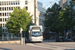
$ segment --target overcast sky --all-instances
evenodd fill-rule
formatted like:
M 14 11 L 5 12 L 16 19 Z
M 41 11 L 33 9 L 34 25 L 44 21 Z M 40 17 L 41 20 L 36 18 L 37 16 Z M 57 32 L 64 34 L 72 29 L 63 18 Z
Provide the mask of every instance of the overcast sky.
M 52 6 L 55 2 L 56 2 L 58 5 L 60 0 L 37 0 L 43 3 L 43 7 L 47 9 L 47 8 Z

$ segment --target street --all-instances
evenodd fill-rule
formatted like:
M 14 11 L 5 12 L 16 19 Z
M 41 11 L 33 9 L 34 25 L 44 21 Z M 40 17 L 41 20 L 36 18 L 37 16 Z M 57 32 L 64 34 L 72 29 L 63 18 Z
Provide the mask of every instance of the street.
M 75 50 L 75 42 L 45 42 L 41 43 L 26 43 L 25 45 L 15 44 L 0 44 L 0 50 Z
M 75 50 L 75 42 L 45 42 L 43 43 L 31 43 L 29 45 L 29 43 L 26 45 L 31 46 L 42 48 L 55 50 Z
M 49 50 L 47 49 L 41 48 L 30 46 L 26 45 L 14 44 L 0 44 L 0 50 Z

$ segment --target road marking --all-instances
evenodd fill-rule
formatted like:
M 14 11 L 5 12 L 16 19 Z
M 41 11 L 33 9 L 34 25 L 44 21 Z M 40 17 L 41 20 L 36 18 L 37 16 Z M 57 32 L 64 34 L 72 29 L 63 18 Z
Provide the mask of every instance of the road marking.
M 67 47 L 57 46 L 52 45 L 54 46 L 50 45 L 49 45 L 42 43 L 34 43 L 36 44 L 31 44 L 28 46 L 33 46 L 38 47 L 50 49 L 75 49 L 75 48 L 71 47 Z
M 41 45 L 50 46 L 61 47 L 72 47 L 73 48 L 74 47 L 75 49 L 75 45 L 68 45 L 62 44 L 64 45 L 60 44 L 56 44 L 44 43 L 40 44 L 42 43 L 34 43 L 37 45 Z
M 32 44 L 26 44 L 29 46 L 39 47 L 48 49 L 52 49 L 54 48 L 45 47 Z
M 31 44 L 29 46 L 39 47 L 49 49 L 75 49 L 73 48 L 72 48 L 60 47 L 55 46 L 51 47 L 48 45 L 44 46 L 40 45 L 42 46 L 39 45 Z

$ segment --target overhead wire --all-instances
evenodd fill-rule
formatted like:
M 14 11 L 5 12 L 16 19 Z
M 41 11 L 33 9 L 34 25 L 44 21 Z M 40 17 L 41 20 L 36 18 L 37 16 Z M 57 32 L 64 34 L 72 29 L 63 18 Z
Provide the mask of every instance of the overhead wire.
M 56 0 L 51 0 L 52 1 L 48 2 L 50 0 L 39 0 L 43 3 L 47 5 L 44 6 L 44 8 L 47 7 L 52 7 L 53 3 L 55 3 L 56 1 L 56 4 L 58 0 L 54 1 Z M 50 5 L 51 6 L 49 6 L 49 5 Z

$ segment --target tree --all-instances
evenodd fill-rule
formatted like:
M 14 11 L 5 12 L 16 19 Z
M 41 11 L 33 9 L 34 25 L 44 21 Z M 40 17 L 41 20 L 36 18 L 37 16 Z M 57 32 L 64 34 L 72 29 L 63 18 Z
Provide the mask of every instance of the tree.
M 9 33 L 11 33 L 17 35 L 20 31 L 21 26 L 23 29 L 23 31 L 25 31 L 29 28 L 26 27 L 31 23 L 31 19 L 32 15 L 30 15 L 30 12 L 29 14 L 25 8 L 21 9 L 15 8 L 14 9 L 10 16 L 11 16 L 7 21 L 6 27 L 7 27 Z
M 71 26 L 73 28 L 75 24 L 74 20 L 75 21 L 74 17 L 75 19 L 75 12 L 73 11 L 75 11 L 73 7 L 74 7 L 74 3 L 70 2 L 70 5 L 67 5 L 65 9 L 66 10 L 61 11 L 59 14 L 60 14 L 60 18 L 63 23 L 64 28 L 66 28 L 66 30 L 70 30 Z M 60 13 L 64 14 L 62 15 L 62 17 Z
M 60 10 L 59 17 L 60 20 L 63 24 L 63 29 L 64 27 L 67 33 L 67 30 L 71 30 L 71 39 L 72 37 L 72 32 L 73 28 L 75 25 L 75 16 L 74 3 L 72 2 L 69 3 L 71 4 L 66 6 L 65 10 L 61 11 Z
M 55 3 L 52 7 L 53 8 L 48 8 L 45 14 L 45 19 L 44 24 L 47 29 L 47 30 L 58 33 L 56 34 L 57 38 L 57 41 L 59 41 L 59 32 L 61 32 L 63 30 L 61 21 L 59 19 L 59 11 L 61 10 L 61 6 L 60 8 L 59 5 Z M 48 15 L 46 14 L 49 13 Z
M 61 9 L 58 4 L 55 3 L 52 7 L 53 8 L 48 8 L 46 12 L 51 14 L 48 14 L 50 15 L 45 14 L 45 19 L 44 24 L 46 28 L 50 31 L 57 32 L 59 32 L 62 28 L 60 30 L 61 24 L 59 23 L 61 23 L 58 18 L 59 16 L 59 12 Z

